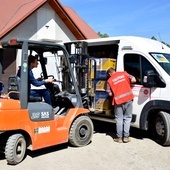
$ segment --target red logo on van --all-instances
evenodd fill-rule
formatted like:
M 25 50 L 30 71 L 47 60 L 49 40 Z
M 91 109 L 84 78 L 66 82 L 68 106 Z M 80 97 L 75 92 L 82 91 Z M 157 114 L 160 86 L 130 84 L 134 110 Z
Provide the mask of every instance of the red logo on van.
M 146 95 L 148 94 L 148 90 L 145 89 L 143 93 Z

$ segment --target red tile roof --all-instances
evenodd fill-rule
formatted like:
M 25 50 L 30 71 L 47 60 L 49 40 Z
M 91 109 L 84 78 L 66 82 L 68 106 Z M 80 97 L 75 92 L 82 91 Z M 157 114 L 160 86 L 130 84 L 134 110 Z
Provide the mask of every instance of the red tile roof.
M 99 38 L 98 34 L 74 12 L 71 8 L 65 7 L 63 7 L 61 3 L 57 0 L 0 0 L 0 39 L 2 38 L 9 32 L 30 15 L 45 3 L 48 2 L 55 11 L 61 18 L 77 39 Z
M 12 29 L 16 26 L 27 17 L 32 13 L 39 7 L 44 3 L 47 1 L 45 0 L 1 0 L 0 3 L 0 37 L 2 37 Z
M 99 36 L 96 32 L 94 35 L 94 30 L 83 20 L 82 19 L 72 8 L 68 7 L 63 6 L 65 7 L 64 8 L 67 13 L 70 17 L 71 19 L 77 27 L 85 37 L 86 39 L 95 38 L 99 38 Z

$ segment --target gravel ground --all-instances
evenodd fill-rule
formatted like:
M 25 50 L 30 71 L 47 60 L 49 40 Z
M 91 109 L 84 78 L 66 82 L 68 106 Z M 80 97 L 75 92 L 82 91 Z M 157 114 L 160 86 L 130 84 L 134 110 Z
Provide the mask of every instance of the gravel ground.
M 124 169 L 137 170 L 146 170 L 144 169 L 153 170 L 170 170 L 170 147 L 164 147 L 156 143 L 149 138 L 147 133 L 138 129 L 131 128 L 131 135 L 132 141 L 129 143 L 116 143 L 112 140 L 115 134 L 115 125 L 113 124 L 101 122 L 94 122 L 95 129 L 92 141 L 88 146 L 78 148 L 69 146 L 68 143 L 44 149 L 39 150 L 32 152 L 27 150 L 27 155 L 25 159 L 19 164 L 14 166 L 8 165 L 2 153 L 0 153 L 0 170 L 30 170 L 34 169 L 39 170 L 57 170 L 55 169 L 64 170 L 101 170 L 113 170 L 111 169 L 120 170 Z

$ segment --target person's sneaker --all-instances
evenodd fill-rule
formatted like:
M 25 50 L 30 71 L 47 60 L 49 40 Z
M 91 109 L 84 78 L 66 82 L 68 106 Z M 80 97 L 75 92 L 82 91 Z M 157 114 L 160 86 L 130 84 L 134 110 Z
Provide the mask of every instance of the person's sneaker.
M 55 114 L 59 111 L 60 107 L 58 106 L 54 108 L 53 109 L 54 114 Z
M 114 138 L 113 140 L 118 143 L 122 143 L 123 142 L 121 138 Z
M 124 143 L 127 143 L 131 141 L 131 138 L 129 137 L 124 137 L 123 140 Z

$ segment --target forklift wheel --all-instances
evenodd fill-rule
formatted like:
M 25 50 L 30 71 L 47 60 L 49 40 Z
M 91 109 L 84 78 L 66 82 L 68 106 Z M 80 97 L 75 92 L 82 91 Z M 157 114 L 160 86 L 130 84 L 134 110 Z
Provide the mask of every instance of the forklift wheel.
M 79 147 L 87 145 L 91 140 L 93 133 L 93 124 L 91 120 L 88 116 L 81 116 L 77 118 L 73 123 L 70 129 L 69 138 L 69 143 L 74 146 Z
M 26 149 L 26 142 L 24 137 L 22 136 L 24 135 L 19 134 L 15 134 L 13 135 L 12 135 L 8 138 L 5 149 L 5 156 L 8 163 L 8 164 L 15 165 L 21 162 L 23 159 L 25 155 Z

